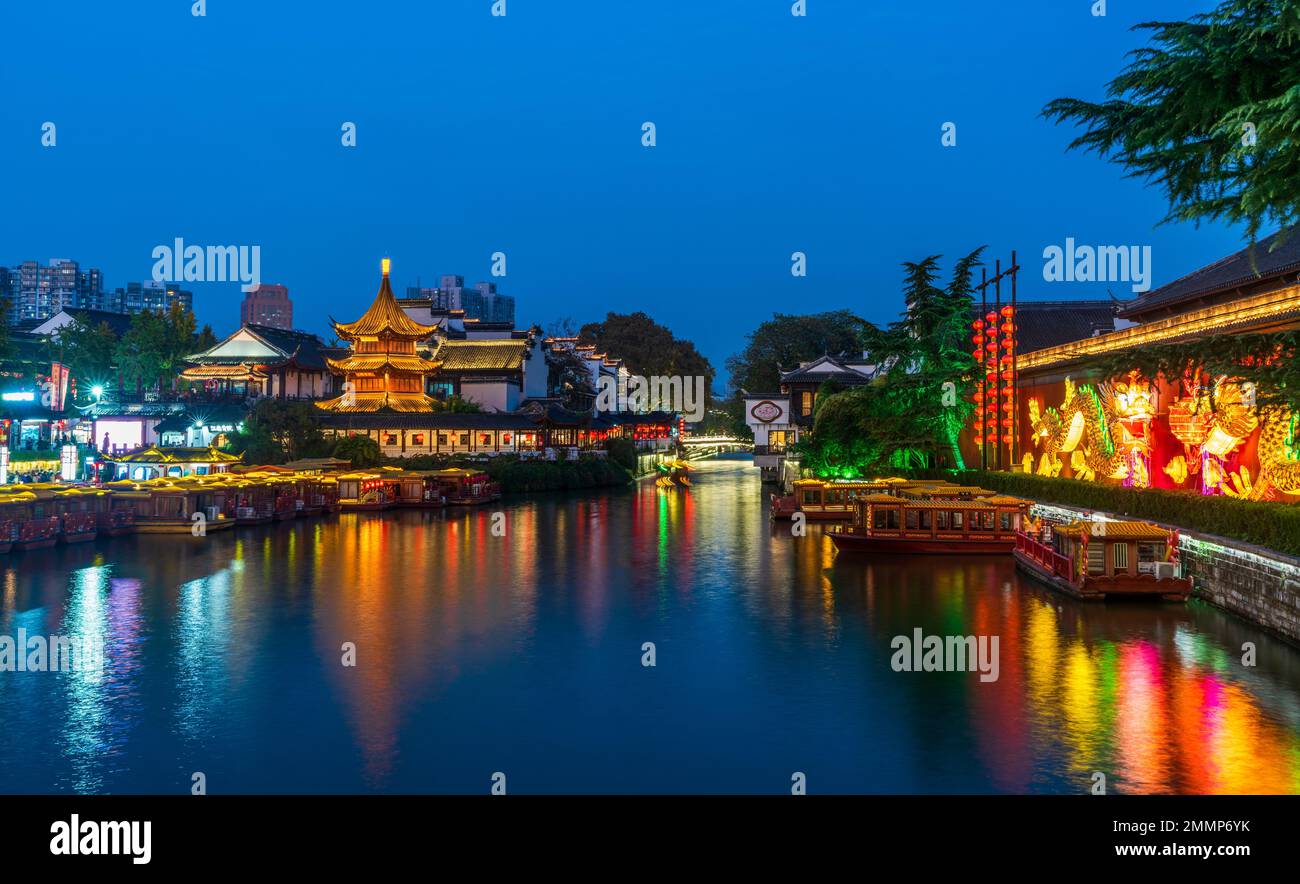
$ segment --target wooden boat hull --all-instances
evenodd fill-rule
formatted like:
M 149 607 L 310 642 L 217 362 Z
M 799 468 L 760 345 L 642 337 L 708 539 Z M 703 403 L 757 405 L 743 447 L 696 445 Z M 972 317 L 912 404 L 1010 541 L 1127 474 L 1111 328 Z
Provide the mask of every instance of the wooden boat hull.
M 1060 577 L 1026 554 L 1016 550 L 1013 554 L 1019 569 L 1045 585 L 1083 601 L 1103 601 L 1121 598 L 1156 600 L 1185 603 L 1191 595 L 1191 582 L 1189 578 L 1167 578 L 1159 581 L 1150 575 L 1125 575 L 1103 578 L 1088 578 L 1082 584 Z
M 380 511 L 388 509 L 395 505 L 391 502 L 383 503 L 344 503 L 340 506 L 343 511 Z
M 286 521 L 291 520 L 297 517 L 297 510 L 288 511 L 276 512 L 273 517 L 275 521 Z
M 187 521 L 160 521 L 156 522 L 144 521 L 137 521 L 134 527 L 137 533 L 144 534 L 187 535 L 193 535 L 194 522 Z M 206 533 L 234 528 L 234 520 L 224 519 L 206 522 L 205 529 Z
M 14 544 L 15 549 L 26 551 L 49 548 L 54 546 L 58 540 L 58 536 L 50 536 L 50 537 L 26 541 L 19 541 Z
M 986 539 L 970 540 L 937 538 L 933 539 L 913 539 L 894 537 L 883 537 L 842 533 L 833 533 L 828 535 L 840 552 L 892 554 L 953 555 L 1006 555 L 1014 549 L 1014 539 Z
M 233 520 L 238 526 L 251 526 L 268 524 L 273 521 L 272 515 L 264 515 L 258 516 L 242 518 L 237 518 Z
M 64 544 L 72 544 L 91 541 L 95 540 L 97 536 L 97 531 L 90 531 L 86 532 L 80 532 L 72 534 L 63 534 L 59 536 Z

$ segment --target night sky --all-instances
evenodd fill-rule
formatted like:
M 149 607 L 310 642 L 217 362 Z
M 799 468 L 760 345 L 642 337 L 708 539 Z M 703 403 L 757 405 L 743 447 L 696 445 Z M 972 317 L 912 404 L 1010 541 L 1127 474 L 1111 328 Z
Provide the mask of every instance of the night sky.
M 490 255 L 505 251 L 508 274 L 498 289 L 517 298 L 519 325 L 642 309 L 698 345 L 718 367 L 770 313 L 849 308 L 878 323 L 894 319 L 901 306 L 898 262 L 990 245 L 992 258 L 1017 248 L 1027 269 L 1020 293 L 1035 300 L 1105 295 L 1107 285 L 1043 282 L 1041 251 L 1050 244 L 1151 245 L 1157 286 L 1241 247 L 1239 229 L 1157 224 L 1166 212 L 1162 194 L 1092 155 L 1064 152 L 1071 133 L 1037 117 L 1046 101 L 1062 95 L 1096 98 L 1142 37 L 1128 30 L 1136 21 L 1188 17 L 1212 2 L 1112 1 L 1105 19 L 1091 16 L 1092 0 L 930 0 L 809 0 L 807 17 L 792 17 L 789 0 L 508 0 L 505 18 L 491 16 L 492 0 L 274 3 L 251 0 L 208 0 L 206 18 L 193 17 L 189 0 L 4 4 L 0 11 L 0 157 L 6 209 L 0 217 L 0 266 L 64 256 L 104 269 L 107 289 L 150 278 L 152 248 L 169 243 L 261 245 L 263 281 L 289 285 L 298 327 L 325 333 L 328 315 L 350 321 L 368 305 L 377 287 L 380 256 L 392 256 L 395 290 L 448 273 L 489 281 Z M 198 319 L 225 335 L 238 325 L 236 284 L 193 284 Z M 790 255 L 808 253 L 808 278 L 791 276 Z M 355 149 L 340 144 L 344 121 L 358 125 Z M 957 123 L 957 147 L 941 146 L 941 126 Z M 57 125 L 57 147 L 40 145 L 45 121 Z M 657 124 L 657 147 L 640 144 L 645 121 Z

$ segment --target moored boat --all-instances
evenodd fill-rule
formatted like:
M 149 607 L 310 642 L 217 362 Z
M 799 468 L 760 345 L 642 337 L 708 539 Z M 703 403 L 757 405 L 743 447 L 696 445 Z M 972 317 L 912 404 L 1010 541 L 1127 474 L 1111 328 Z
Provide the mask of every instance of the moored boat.
M 88 487 L 69 487 L 52 492 L 60 522 L 59 536 L 61 541 L 68 544 L 92 541 L 98 536 L 101 514 L 108 512 L 111 501 L 110 493 L 100 488 Z
M 441 494 L 449 505 L 477 505 L 498 500 L 501 495 L 499 485 L 493 481 L 485 471 L 466 468 L 449 468 L 433 472 L 441 490 Z
M 969 499 L 930 498 L 914 499 L 884 494 L 873 494 L 854 500 L 851 524 L 828 526 L 827 532 L 837 549 L 844 552 L 943 554 L 1007 554 L 1014 549 L 1018 532 L 1030 506 L 1026 500 L 995 494 Z
M 0 493 L 0 524 L 7 524 L 7 532 L 0 539 L 0 551 L 11 549 L 30 550 L 52 547 L 57 541 L 60 520 L 47 493 L 44 497 L 31 490 L 16 490 Z
M 1030 523 L 1018 534 L 1014 554 L 1019 567 L 1043 583 L 1082 600 L 1105 600 L 1115 598 L 1158 598 L 1167 601 L 1185 602 L 1191 595 L 1191 578 L 1181 576 L 1177 555 L 1177 532 L 1139 521 L 1076 521 L 1063 525 Z
M 207 482 L 184 479 L 153 479 L 141 482 L 128 481 L 109 483 L 113 488 L 114 497 L 131 504 L 134 511 L 135 530 L 142 534 L 166 534 L 203 536 L 208 533 L 233 527 L 234 521 L 226 517 L 217 503 L 217 489 Z M 196 530 L 196 524 L 203 528 Z

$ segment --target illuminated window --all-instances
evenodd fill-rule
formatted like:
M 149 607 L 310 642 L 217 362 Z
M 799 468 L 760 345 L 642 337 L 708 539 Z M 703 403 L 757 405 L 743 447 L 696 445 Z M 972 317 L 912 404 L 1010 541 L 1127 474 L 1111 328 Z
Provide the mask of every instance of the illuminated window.
M 1115 571 L 1128 571 L 1128 543 L 1117 543 L 1112 545 L 1114 550 L 1113 557 Z
M 384 434 L 384 444 L 389 445 L 398 445 L 398 439 L 395 434 Z
M 805 391 L 801 393 L 801 412 L 803 416 L 809 416 L 812 412 L 814 400 L 814 393 Z
M 420 433 L 418 434 L 413 434 L 411 441 L 413 445 L 424 445 L 424 434 Z

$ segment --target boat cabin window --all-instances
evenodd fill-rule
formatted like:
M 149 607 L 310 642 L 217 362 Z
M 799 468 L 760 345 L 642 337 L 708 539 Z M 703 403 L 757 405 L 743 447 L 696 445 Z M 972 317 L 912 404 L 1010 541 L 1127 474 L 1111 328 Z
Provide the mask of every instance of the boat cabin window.
M 820 504 L 820 489 L 804 489 L 802 495 L 802 503 L 808 505 Z
M 936 526 L 938 530 L 947 530 L 948 526 L 948 511 L 937 511 L 935 514 Z
M 1001 512 L 999 515 L 999 520 L 1000 530 L 1004 531 L 1010 531 L 1012 526 L 1012 514 L 1009 512 Z
M 1164 545 L 1145 543 L 1138 545 L 1138 567 L 1139 573 L 1149 573 L 1154 572 L 1156 563 L 1163 561 Z
M 932 511 L 928 510 L 920 510 L 920 528 L 923 530 L 930 530 L 932 526 Z
M 919 526 L 919 516 L 920 514 L 918 510 L 909 508 L 905 513 L 905 523 L 908 530 L 916 530 Z
M 1116 573 L 1125 573 L 1128 571 L 1129 551 L 1127 543 L 1116 543 L 1112 545 L 1113 551 L 1113 559 L 1114 569 Z
M 963 513 L 959 511 L 953 511 L 951 514 L 951 526 L 954 531 L 959 531 L 963 529 L 964 522 Z
M 1088 574 L 1100 575 L 1105 573 L 1105 548 L 1103 543 L 1097 541 L 1090 544 L 1088 548 Z
M 981 516 L 983 529 L 990 531 L 994 529 L 994 513 L 991 511 L 982 511 Z

